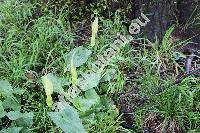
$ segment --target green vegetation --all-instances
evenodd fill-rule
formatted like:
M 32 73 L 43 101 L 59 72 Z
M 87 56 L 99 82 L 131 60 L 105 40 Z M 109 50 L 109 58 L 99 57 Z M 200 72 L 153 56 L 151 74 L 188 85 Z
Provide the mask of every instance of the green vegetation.
M 93 64 L 97 59 L 96 55 L 104 52 L 114 41 L 118 32 L 127 36 L 126 27 L 122 26 L 120 15 L 116 13 L 113 20 L 104 18 L 98 14 L 105 7 L 103 6 L 98 8 L 100 11 L 89 9 L 99 18 L 98 23 L 98 32 L 96 36 L 92 38 L 92 43 L 91 45 L 92 21 L 87 18 L 82 18 L 78 15 L 73 15 L 72 9 L 73 5 L 70 1 L 60 8 L 59 3 L 50 1 L 47 5 L 45 2 L 10 0 L 6 0 L 0 4 L 0 128 L 1 132 L 15 133 L 20 132 L 66 132 L 100 132 L 104 133 L 117 132 L 130 132 L 132 131 L 121 127 L 122 119 L 120 99 L 119 94 L 124 93 L 136 87 L 139 89 L 133 96 L 127 98 L 127 102 L 133 106 L 131 115 L 134 117 L 133 123 L 136 133 L 141 129 L 154 129 L 165 132 L 200 132 L 200 86 L 199 77 L 194 75 L 188 76 L 180 84 L 173 84 L 179 73 L 184 72 L 184 65 L 178 61 L 185 58 L 185 56 L 176 51 L 176 46 L 184 45 L 184 40 L 180 41 L 174 41 L 171 35 L 174 28 L 173 26 L 167 31 L 161 44 L 155 42 L 152 47 L 144 43 L 140 44 L 130 43 L 125 45 L 114 57 L 110 59 L 108 65 L 103 67 L 100 72 L 86 73 L 87 70 L 92 70 Z M 78 36 L 77 32 L 83 35 L 82 31 L 89 33 L 85 36 Z M 79 88 L 80 93 L 74 91 L 72 88 Z M 138 35 L 134 37 L 136 41 L 142 37 Z M 138 106 L 136 106 L 141 99 L 145 101 Z M 136 78 L 131 78 L 130 73 L 134 74 Z M 81 13 L 82 6 L 77 10 Z M 136 96 L 140 100 L 133 100 Z M 199 67 L 199 61 L 195 64 Z

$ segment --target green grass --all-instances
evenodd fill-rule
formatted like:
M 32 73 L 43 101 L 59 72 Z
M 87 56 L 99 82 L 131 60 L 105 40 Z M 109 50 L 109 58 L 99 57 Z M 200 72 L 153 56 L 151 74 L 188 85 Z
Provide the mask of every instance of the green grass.
M 119 97 L 115 97 L 115 94 L 128 91 L 125 84 L 129 83 L 132 86 L 137 86 L 139 89 L 139 96 L 148 98 L 143 105 L 136 107 L 134 114 L 135 118 L 134 123 L 138 128 L 143 128 L 150 120 L 147 118 L 156 119 L 149 114 L 154 114 L 163 120 L 160 124 L 163 131 L 172 131 L 177 129 L 186 132 L 200 132 L 200 100 L 199 81 L 198 77 L 192 76 L 186 78 L 180 84 L 172 85 L 178 74 L 176 69 L 183 73 L 184 68 L 175 60 L 175 46 L 180 44 L 170 41 L 173 28 L 172 26 L 166 33 L 161 44 L 155 43 L 150 49 L 144 45 L 136 47 L 131 44 L 127 44 L 105 68 L 102 73 L 102 75 L 109 73 L 113 68 L 115 71 L 115 76 L 105 81 L 99 82 L 98 86 L 94 87 L 98 96 L 96 98 L 87 98 L 84 91 L 79 94 L 82 99 L 94 101 L 99 97 L 101 101 L 92 106 L 90 110 L 83 112 L 71 102 L 70 105 L 78 110 L 79 116 L 82 121 L 84 128 L 89 132 L 101 132 L 105 133 L 121 131 L 128 132 L 119 125 L 121 124 L 118 105 L 114 105 Z M 23 95 L 17 94 L 13 94 L 20 104 L 20 113 L 33 112 L 33 124 L 27 129 L 31 132 L 62 132 L 62 130 L 47 114 L 53 110 L 46 105 L 46 96 L 45 91 L 41 77 L 49 73 L 53 73 L 60 81 L 62 78 L 62 86 L 64 90 L 68 90 L 70 85 L 71 73 L 69 72 L 64 73 L 64 68 L 68 63 L 65 62 L 64 55 L 77 47 L 73 44 L 76 37 L 75 31 L 77 30 L 76 24 L 70 20 L 71 16 L 70 12 L 71 8 L 70 4 L 66 5 L 58 11 L 52 8 L 52 0 L 49 4 L 33 1 L 28 1 L 24 2 L 16 0 L 7 0 L 0 4 L 0 80 L 7 80 L 15 89 L 19 88 L 24 91 Z M 83 66 L 75 68 L 79 79 L 81 77 L 80 73 L 91 69 L 92 64 L 96 59 L 97 53 L 102 54 L 113 43 L 118 31 L 124 34 L 128 34 L 120 21 L 120 17 L 117 13 L 113 21 L 99 17 L 99 29 L 95 47 L 90 47 L 90 35 L 83 46 L 92 51 L 92 54 Z M 5 116 L 0 119 L 0 123 L 3 123 L 0 129 L 11 127 L 19 127 L 17 121 L 9 119 Z M 139 78 L 131 79 L 125 75 L 129 72 L 134 74 Z M 3 102 L 7 97 L 2 94 L 0 90 L 0 101 Z M 58 92 L 52 94 L 53 101 L 57 101 Z M 87 21 L 90 27 L 90 20 L 83 18 L 83 21 Z M 10 108 L 4 111 L 17 111 Z M 4 86 L 0 84 L 1 90 Z

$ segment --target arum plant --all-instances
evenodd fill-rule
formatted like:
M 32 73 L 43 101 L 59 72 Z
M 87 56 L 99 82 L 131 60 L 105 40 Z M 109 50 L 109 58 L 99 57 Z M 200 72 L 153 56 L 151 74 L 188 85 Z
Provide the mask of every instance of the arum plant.
M 48 76 L 43 76 L 42 79 L 42 81 L 44 85 L 45 91 L 47 98 L 46 97 L 46 102 L 49 107 L 52 107 L 53 102 L 52 99 L 51 95 L 53 94 L 53 86 L 52 82 L 48 79 Z
M 77 83 L 77 74 L 76 67 L 73 62 L 73 57 L 74 59 L 75 51 L 72 56 L 70 65 L 71 65 L 70 71 L 71 73 L 71 78 L 72 86 L 75 87 L 76 87 Z
M 98 30 L 98 18 L 97 16 L 92 24 L 92 31 L 91 44 L 92 47 L 95 46 L 95 40 Z

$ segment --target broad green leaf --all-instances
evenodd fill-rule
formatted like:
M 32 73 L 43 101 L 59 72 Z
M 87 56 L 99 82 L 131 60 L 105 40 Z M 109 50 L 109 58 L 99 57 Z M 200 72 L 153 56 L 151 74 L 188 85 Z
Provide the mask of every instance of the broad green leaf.
M 67 98 L 71 103 L 73 99 L 78 96 L 81 92 L 81 90 L 76 86 L 72 86 L 74 87 L 69 87 L 65 95 L 66 99 Z
M 85 97 L 80 96 L 75 98 L 73 101 L 73 105 L 79 110 L 83 112 L 90 110 L 90 109 L 92 106 L 93 105 L 100 103 L 100 98 L 94 89 L 91 89 L 85 92 Z
M 48 74 L 42 77 L 42 82 L 44 86 L 46 95 L 47 97 L 46 101 L 48 106 L 51 107 L 53 103 L 51 95 L 54 93 L 52 92 L 63 93 L 64 91 L 62 87 L 61 81 L 54 75 L 51 73 Z
M 85 48 L 83 46 L 79 46 L 81 47 L 78 47 L 74 49 L 67 54 L 64 55 L 64 59 L 65 59 L 66 66 L 64 71 L 70 71 L 71 64 L 71 60 L 73 60 L 73 63 L 74 67 L 79 67 L 85 63 L 88 59 L 92 52 L 90 52 L 92 51 Z
M 19 111 L 11 111 L 7 113 L 6 116 L 11 120 L 15 120 L 23 116 L 23 114 Z
M 23 127 L 23 129 L 30 128 L 33 124 L 33 118 L 34 114 L 31 112 L 27 113 L 23 113 L 21 117 L 15 120 L 15 124 L 20 127 Z
M 18 111 L 11 111 L 7 113 L 7 117 L 11 120 L 15 120 L 13 122 L 13 124 L 19 127 L 19 130 L 15 128 L 9 128 L 1 131 L 4 133 L 16 133 L 20 131 L 22 133 L 27 133 L 29 132 L 29 128 L 33 125 L 33 116 L 34 116 L 32 112 L 26 113 L 22 113 Z
M 70 82 L 68 78 L 64 78 L 63 77 L 59 78 L 60 81 L 62 86 L 70 86 L 71 83 Z
M 50 87 L 50 89 L 54 88 L 53 89 L 53 92 L 61 93 L 65 92 L 64 91 L 62 87 L 62 81 L 63 83 L 62 79 L 60 79 L 55 75 L 51 73 L 48 74 L 42 77 L 42 82 L 45 88 L 46 87 Z M 49 90 L 51 92 L 46 92 L 48 93 L 52 93 L 52 90 Z
M 66 101 L 64 98 L 64 95 L 58 95 L 58 102 L 55 102 L 53 105 L 52 109 L 56 111 L 57 112 L 62 111 L 60 110 L 66 109 L 64 108 L 70 104 L 67 102 Z
M 78 113 L 74 108 L 69 105 L 67 105 L 62 111 L 58 112 L 49 112 L 48 114 L 55 124 L 63 130 L 63 132 L 70 133 L 85 133 L 85 131 Z
M 0 95 L 5 96 L 12 95 L 12 93 L 13 89 L 11 85 L 8 81 L 4 80 L 0 80 Z
M 6 115 L 6 111 L 5 113 L 2 103 L 2 101 L 0 101 L 0 119 Z
M 109 81 L 113 79 L 114 79 L 116 72 L 116 70 L 114 69 L 110 69 L 106 70 L 106 71 L 103 76 L 101 80 L 101 82 Z
M 13 128 L 9 128 L 1 130 L 0 133 L 19 133 L 22 128 L 23 127 L 11 127 Z
M 20 88 L 15 88 L 13 91 L 14 94 L 18 94 L 21 95 L 26 91 Z
M 92 24 L 92 31 L 91 44 L 92 47 L 95 46 L 95 40 L 98 30 L 98 18 L 97 16 Z
M 11 120 L 15 120 L 14 122 L 17 126 L 22 127 L 23 127 L 23 130 L 27 130 L 27 128 L 31 127 L 33 124 L 33 116 L 34 116 L 32 112 L 26 113 L 22 113 L 19 111 L 11 111 L 7 113 L 6 116 Z
M 82 76 L 84 77 L 78 80 L 78 85 L 82 91 L 85 91 L 93 88 L 97 86 L 98 86 L 99 83 L 101 78 L 101 74 L 99 73 L 88 73 L 90 74 L 85 74 Z
M 19 110 L 21 107 L 19 101 L 14 97 L 8 97 L 3 101 L 3 105 L 4 109 L 8 109 Z

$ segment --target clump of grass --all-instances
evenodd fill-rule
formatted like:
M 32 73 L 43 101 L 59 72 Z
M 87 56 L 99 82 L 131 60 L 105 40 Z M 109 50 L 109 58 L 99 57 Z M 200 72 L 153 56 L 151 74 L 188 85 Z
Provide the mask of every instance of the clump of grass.
M 174 55 L 175 49 L 173 49 L 175 43 L 171 44 L 169 37 L 170 37 L 171 29 L 169 29 L 169 32 L 167 32 L 159 50 L 155 48 L 151 49 L 144 49 L 144 53 L 138 54 L 137 58 L 134 58 L 134 62 L 138 63 L 144 74 L 137 80 L 140 89 L 141 95 L 147 96 L 148 98 L 144 107 L 145 108 L 138 108 L 136 114 L 140 114 L 137 118 L 139 118 L 136 123 L 139 123 L 144 126 L 159 132 L 162 131 L 174 132 L 199 131 L 199 104 L 199 87 L 199 82 L 198 77 L 192 76 L 185 79 L 179 84 L 174 84 L 175 81 L 178 74 L 182 72 L 183 68 L 177 73 L 179 69 L 175 58 L 170 55 Z M 152 113 L 157 114 L 152 116 Z M 150 125 L 146 126 L 148 122 Z M 143 114 L 141 117 L 141 112 Z

